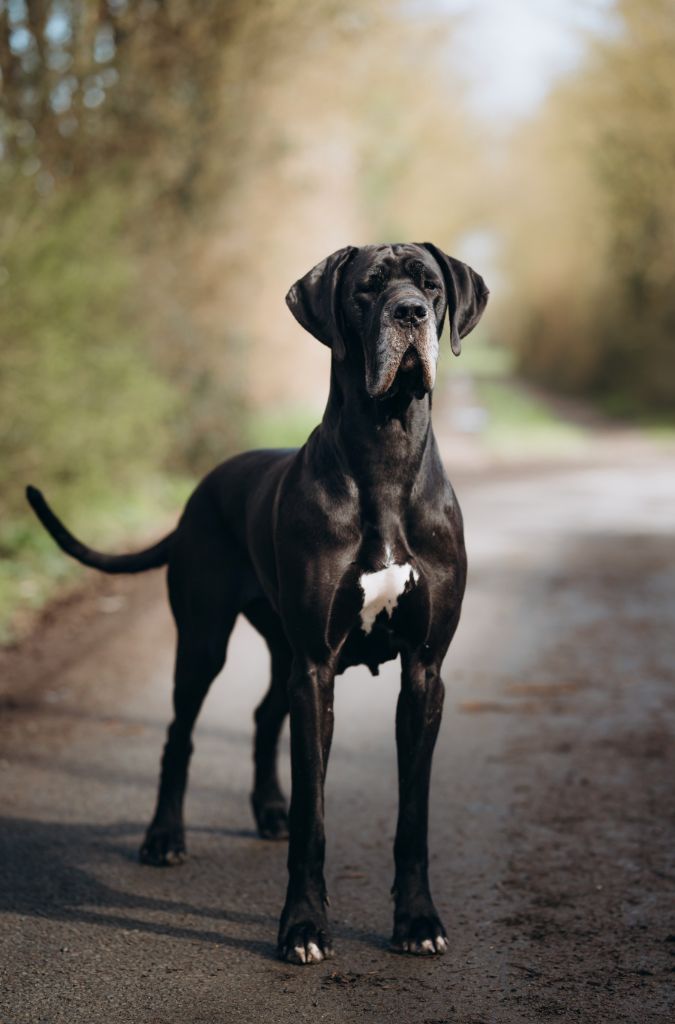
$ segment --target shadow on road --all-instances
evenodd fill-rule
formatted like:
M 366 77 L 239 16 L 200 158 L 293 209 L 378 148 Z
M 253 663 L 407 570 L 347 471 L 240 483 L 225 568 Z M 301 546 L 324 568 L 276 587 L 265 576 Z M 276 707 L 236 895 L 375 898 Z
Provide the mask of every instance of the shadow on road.
M 221 930 L 207 930 L 175 923 L 176 919 L 186 916 L 250 927 L 259 926 L 272 937 L 276 932 L 278 915 L 228 909 L 221 904 L 212 906 L 142 894 L 112 887 L 80 864 L 94 861 L 100 873 L 115 876 L 121 868 L 128 872 L 136 858 L 135 848 L 123 840 L 132 835 L 135 842 L 143 833 L 145 826 L 138 822 L 122 822 L 109 825 L 67 824 L 0 817 L 0 860 L 6 867 L 0 879 L 0 915 L 10 914 L 95 925 L 241 949 L 269 959 L 277 960 L 275 943 L 230 935 Z M 377 947 L 387 948 L 382 936 L 343 925 L 333 929 L 339 938 L 356 938 Z M 253 831 L 192 826 L 191 834 L 205 833 L 249 841 L 255 838 Z M 135 863 L 135 882 L 142 886 L 157 871 Z M 152 920 L 143 914 L 169 914 L 168 919 Z M 158 869 L 162 874 L 180 875 L 180 869 Z
M 149 920 L 137 916 L 119 915 L 108 911 L 159 911 L 176 916 L 186 915 L 241 924 L 263 924 L 272 935 L 277 922 L 270 916 L 195 905 L 179 900 L 162 899 L 114 889 L 77 864 L 94 858 L 104 870 L 113 858 L 130 857 L 129 846 L 117 841 L 130 834 L 141 836 L 145 827 L 139 823 L 119 823 L 108 826 L 35 822 L 23 819 L 3 818 L 0 822 L 2 861 L 7 866 L 0 881 L 0 913 L 9 913 L 96 924 L 111 928 L 133 929 L 183 939 L 240 947 L 267 957 L 275 955 L 274 944 L 237 938 L 221 933 Z M 243 833 L 223 829 L 217 831 L 236 837 Z M 139 873 L 147 870 L 138 865 Z

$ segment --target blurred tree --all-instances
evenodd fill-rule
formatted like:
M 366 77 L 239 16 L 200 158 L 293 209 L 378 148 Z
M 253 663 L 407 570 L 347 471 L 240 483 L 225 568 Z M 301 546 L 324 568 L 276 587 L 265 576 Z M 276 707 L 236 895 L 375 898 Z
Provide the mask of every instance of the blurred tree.
M 446 17 L 396 4 L 374 1 L 340 6 L 329 19 L 304 10 L 293 18 L 294 38 L 268 52 L 263 73 L 243 78 L 235 60 L 226 64 L 220 92 L 227 98 L 238 81 L 237 95 L 254 115 L 247 119 L 237 148 L 240 170 L 227 194 L 218 191 L 218 154 L 210 160 L 209 225 L 197 258 L 210 295 L 208 308 L 211 319 L 232 324 L 246 351 L 246 392 L 260 415 L 277 406 L 293 419 L 302 404 L 307 428 L 320 413 L 329 379 L 326 349 L 313 343 L 283 307 L 283 296 L 291 283 L 330 251 L 346 244 L 431 238 L 450 248 L 475 221 L 484 174 L 481 141 L 465 113 L 463 91 L 448 61 L 453 22 Z M 225 98 L 221 136 L 227 135 L 234 114 Z
M 0 69 L 2 73 L 2 107 L 0 113 L 0 310 L 3 318 L 0 418 L 0 511 L 15 513 L 23 508 L 22 487 L 28 472 L 49 487 L 61 504 L 107 486 L 111 493 L 168 467 L 200 474 L 242 441 L 245 374 L 240 370 L 245 344 L 240 332 L 207 314 L 200 253 L 210 229 L 214 201 L 236 203 L 237 185 L 256 158 L 254 123 L 257 81 L 267 74 L 267 60 L 292 39 L 296 56 L 315 30 L 330 23 L 333 5 L 327 0 L 307 14 L 297 0 L 268 0 L 258 5 L 210 0 L 195 5 L 183 0 L 0 0 Z
M 673 411 L 675 398 L 675 293 L 671 287 L 675 271 L 675 25 L 671 0 L 619 0 L 620 28 L 610 38 L 592 44 L 589 60 L 580 73 L 554 90 L 542 113 L 515 140 L 508 186 L 509 196 L 503 227 L 507 239 L 505 268 L 513 288 L 506 333 L 519 354 L 522 372 L 553 387 L 577 393 L 595 395 L 616 412 L 652 411 L 661 414 Z
M 187 187 L 196 170 L 198 149 L 215 99 L 213 85 L 218 73 L 223 47 L 245 15 L 245 4 L 231 0 L 227 3 L 205 0 L 197 6 L 185 0 L 2 0 L 0 7 L 0 68 L 2 72 L 4 106 L 0 135 L 5 153 L 33 161 L 48 175 L 67 176 L 101 166 L 122 155 L 129 159 L 145 156 L 157 144 L 162 149 L 161 176 L 180 190 Z
M 194 400 L 198 423 L 202 406 L 214 403 L 205 386 L 214 347 L 224 340 L 196 327 L 189 303 L 189 274 L 169 293 L 176 276 L 168 251 L 179 265 L 184 235 L 190 231 L 189 211 L 209 124 L 223 45 L 242 16 L 243 5 L 203 2 L 196 13 L 188 2 L 140 0 L 7 0 L 0 4 L 0 67 L 2 74 L 0 201 L 4 214 L 0 234 L 0 310 L 2 314 L 2 353 L 0 419 L 0 511 L 21 511 L 27 473 L 48 486 L 61 504 L 96 493 L 121 494 L 169 465 L 183 469 L 195 449 L 196 430 L 191 430 L 185 408 Z M 236 421 L 223 414 L 218 422 L 220 455 L 237 442 Z M 220 378 L 221 395 L 235 406 L 240 396 Z M 237 353 L 226 353 L 232 380 Z

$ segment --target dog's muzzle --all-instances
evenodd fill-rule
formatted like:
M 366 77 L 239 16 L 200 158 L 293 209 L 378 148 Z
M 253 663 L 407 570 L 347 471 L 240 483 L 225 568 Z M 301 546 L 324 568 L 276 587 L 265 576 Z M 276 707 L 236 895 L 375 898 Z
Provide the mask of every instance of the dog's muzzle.
M 398 295 L 387 302 L 382 309 L 379 334 L 366 354 L 366 388 L 370 397 L 380 399 L 388 397 L 405 390 L 419 398 L 433 389 L 435 383 L 436 367 L 439 349 L 434 312 L 417 292 Z

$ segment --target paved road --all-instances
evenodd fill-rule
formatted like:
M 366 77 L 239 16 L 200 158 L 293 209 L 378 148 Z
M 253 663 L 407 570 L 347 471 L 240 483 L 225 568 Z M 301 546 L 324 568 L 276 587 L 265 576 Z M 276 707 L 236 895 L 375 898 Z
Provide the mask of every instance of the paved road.
M 398 1021 L 420 1024 L 565 1021 L 649 1023 L 672 1020 L 675 982 L 674 745 L 675 474 L 664 452 L 612 442 L 578 465 L 502 469 L 457 481 L 467 523 L 471 574 L 463 621 L 445 668 L 447 710 L 435 758 L 431 830 L 432 883 L 452 944 L 444 959 L 410 959 L 389 953 L 391 849 L 395 816 L 394 710 L 398 680 L 393 666 L 376 678 L 354 669 L 337 686 L 335 737 L 327 790 L 328 872 L 337 954 L 329 963 L 299 969 L 275 960 L 274 942 L 285 877 L 285 847 L 256 840 L 249 811 L 251 714 L 264 689 L 268 663 L 263 646 L 245 622 L 237 627 L 224 673 L 213 687 L 198 727 L 187 810 L 191 859 L 181 868 L 158 871 L 138 865 L 135 852 L 153 804 L 158 758 L 169 713 L 172 630 L 159 573 L 135 580 L 93 580 L 86 594 L 52 611 L 30 642 L 4 656 L 2 667 L 0 894 L 1 1024 L 180 1024 L 251 1021 Z

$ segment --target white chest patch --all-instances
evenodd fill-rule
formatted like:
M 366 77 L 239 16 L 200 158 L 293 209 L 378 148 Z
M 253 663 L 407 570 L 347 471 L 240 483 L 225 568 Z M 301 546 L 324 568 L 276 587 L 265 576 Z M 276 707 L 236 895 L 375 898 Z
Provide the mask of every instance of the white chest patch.
M 419 572 L 409 564 L 389 564 L 384 569 L 370 573 L 364 573 L 360 576 L 359 583 L 364 595 L 363 605 L 360 614 L 362 628 L 365 634 L 369 634 L 379 613 L 384 609 L 390 617 L 405 589 L 407 583 L 412 580 L 413 584 L 419 580 Z

